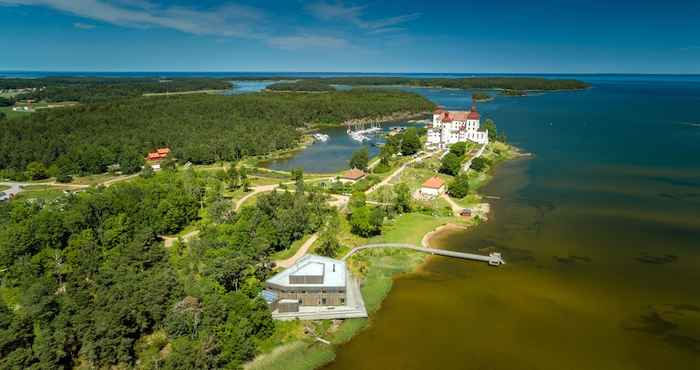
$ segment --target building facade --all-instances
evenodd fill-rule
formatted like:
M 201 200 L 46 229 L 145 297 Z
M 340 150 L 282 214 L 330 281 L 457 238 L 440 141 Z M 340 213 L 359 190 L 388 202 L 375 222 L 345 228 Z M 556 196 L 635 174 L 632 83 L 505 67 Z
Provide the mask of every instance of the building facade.
M 480 144 L 488 144 L 488 132 L 485 130 L 479 130 L 480 126 L 480 115 L 477 110 L 474 102 L 470 111 L 450 111 L 439 108 L 434 112 L 432 123 L 428 124 L 427 145 L 443 149 L 447 148 L 452 144 L 459 142 L 471 141 Z
M 446 186 L 443 180 L 437 177 L 432 177 L 423 183 L 420 189 L 420 193 L 423 197 L 430 198 L 434 198 L 439 196 L 446 191 Z
M 266 289 L 263 296 L 272 307 L 273 311 L 277 309 L 291 312 L 301 306 L 346 306 L 348 275 L 345 262 L 315 255 L 306 255 L 291 267 L 275 275 L 266 281 Z

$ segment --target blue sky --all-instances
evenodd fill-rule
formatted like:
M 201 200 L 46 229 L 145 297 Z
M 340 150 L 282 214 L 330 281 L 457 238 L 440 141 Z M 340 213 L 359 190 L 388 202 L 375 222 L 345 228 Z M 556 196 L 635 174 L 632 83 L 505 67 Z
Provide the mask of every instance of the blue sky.
M 0 70 L 105 71 L 296 71 L 526 73 L 700 73 L 700 1 L 597 1 L 593 0 L 549 1 L 410 1 L 266 1 L 253 1 L 61 0 L 0 0 Z

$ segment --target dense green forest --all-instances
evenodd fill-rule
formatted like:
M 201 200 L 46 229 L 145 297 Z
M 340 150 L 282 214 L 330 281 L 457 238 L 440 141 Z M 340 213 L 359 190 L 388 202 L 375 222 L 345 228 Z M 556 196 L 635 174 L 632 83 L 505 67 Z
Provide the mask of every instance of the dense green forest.
M 581 81 L 570 79 L 550 79 L 531 77 L 481 77 L 459 78 L 437 78 L 415 79 L 400 77 L 340 77 L 338 78 L 324 78 L 318 80 L 328 84 L 332 84 L 358 86 L 371 86 L 394 85 L 449 88 L 468 89 L 503 89 L 526 90 L 561 90 L 580 89 L 587 88 L 589 85 Z
M 254 356 L 259 341 L 270 335 L 274 327 L 269 310 L 259 295 L 264 279 L 270 275 L 269 254 L 286 247 L 306 234 L 319 230 L 330 211 L 320 193 L 304 193 L 302 181 L 294 192 L 263 194 L 254 205 L 245 207 L 237 214 L 231 211 L 230 201 L 222 198 L 222 189 L 227 181 L 226 172 L 198 173 L 190 169 L 184 172 L 165 171 L 153 177 L 65 196 L 53 202 L 12 202 L 0 204 L 0 369 L 52 369 L 130 367 L 138 364 L 140 368 L 181 369 L 235 368 Z M 167 249 L 157 235 L 178 231 L 198 217 L 198 213 L 220 215 L 204 219 L 200 237 L 186 245 L 178 243 Z M 224 203 L 228 212 L 215 212 Z
M 37 101 L 74 101 L 85 103 L 107 101 L 117 98 L 124 98 L 140 96 L 146 93 L 157 93 L 208 90 L 221 90 L 231 88 L 231 83 L 222 79 L 208 78 L 174 78 L 170 79 L 146 78 L 122 78 L 72 77 L 49 77 L 36 79 L 16 78 L 0 79 L 0 90 L 9 89 L 32 89 L 32 91 L 19 94 L 17 98 L 21 100 L 30 99 Z
M 25 176 L 28 165 L 36 161 L 53 169 L 52 174 L 81 175 L 105 172 L 109 165 L 117 163 L 131 163 L 156 147 L 169 146 L 179 162 L 210 163 L 220 160 L 235 160 L 248 155 L 258 155 L 295 146 L 301 134 L 298 129 L 313 124 L 337 125 L 349 119 L 364 117 L 379 117 L 396 111 L 417 112 L 432 110 L 434 105 L 420 95 L 393 91 L 357 91 L 317 94 L 289 94 L 259 93 L 234 96 L 198 95 L 138 98 L 67 108 L 47 110 L 16 118 L 0 121 L 0 168 L 7 177 L 19 179 Z
M 501 89 L 524 90 L 563 90 L 582 89 L 591 86 L 583 81 L 571 79 L 552 79 L 536 77 L 479 77 L 457 78 L 424 78 L 390 77 L 371 76 L 363 77 L 328 77 L 324 78 L 310 77 L 271 77 L 250 77 L 246 78 L 232 77 L 233 80 L 299 80 L 316 81 L 320 83 L 331 85 L 370 86 L 412 86 L 469 89 Z
M 272 84 L 266 87 L 267 90 L 278 91 L 307 92 L 317 92 L 334 91 L 335 89 L 334 87 L 320 81 L 312 80 L 299 80 L 301 81 L 287 82 L 280 82 Z

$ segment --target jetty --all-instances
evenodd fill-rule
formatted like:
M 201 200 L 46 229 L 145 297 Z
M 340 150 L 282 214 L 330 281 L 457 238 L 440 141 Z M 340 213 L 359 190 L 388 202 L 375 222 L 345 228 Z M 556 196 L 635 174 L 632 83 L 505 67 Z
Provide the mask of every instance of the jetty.
M 419 247 L 411 244 L 395 243 L 379 243 L 375 244 L 368 244 L 354 248 L 345 255 L 342 259 L 344 261 L 353 255 L 363 250 L 369 249 L 386 248 L 397 248 L 408 249 L 424 253 L 461 259 L 485 262 L 492 266 L 498 266 L 506 264 L 502 257 L 501 253 L 493 252 L 488 255 L 484 255 L 439 249 L 424 247 Z

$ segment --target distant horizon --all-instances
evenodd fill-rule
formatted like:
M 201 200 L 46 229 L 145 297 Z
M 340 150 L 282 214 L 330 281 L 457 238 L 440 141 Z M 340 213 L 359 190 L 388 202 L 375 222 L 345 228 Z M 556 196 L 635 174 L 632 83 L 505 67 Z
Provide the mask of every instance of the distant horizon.
M 226 73 L 241 74 L 274 74 L 278 75 L 287 74 L 356 74 L 379 75 L 550 75 L 554 76 L 559 75 L 603 75 L 656 76 L 700 76 L 700 73 L 645 72 L 454 72 L 450 71 L 442 72 L 426 72 L 422 71 L 406 72 L 380 71 L 353 71 L 331 70 L 324 71 L 320 70 L 316 71 L 292 70 L 206 70 L 148 69 L 140 70 L 136 69 L 130 70 L 124 69 L 106 70 L 52 69 L 0 69 L 0 74 L 7 73 L 80 73 L 84 74 L 95 73 L 99 74 L 112 73 L 186 73 L 224 74 Z

